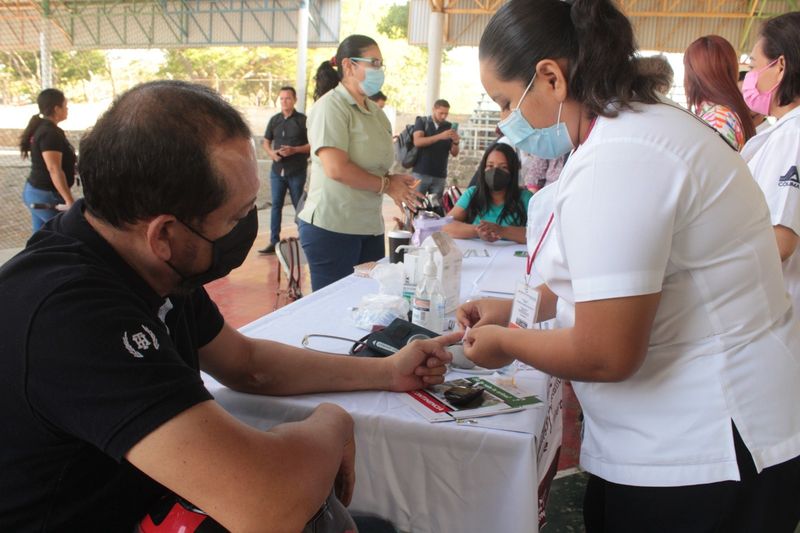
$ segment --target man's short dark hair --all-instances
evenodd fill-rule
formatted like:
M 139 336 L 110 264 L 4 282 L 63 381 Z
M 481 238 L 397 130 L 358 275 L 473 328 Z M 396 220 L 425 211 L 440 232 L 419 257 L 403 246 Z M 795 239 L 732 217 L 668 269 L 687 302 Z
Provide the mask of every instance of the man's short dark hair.
M 369 97 L 372 101 L 376 102 L 380 101 L 384 101 L 388 100 L 387 96 L 383 93 L 379 91 L 373 95 Z
M 434 102 L 433 108 L 450 108 L 450 105 L 448 101 L 444 99 L 439 99 Z
M 297 99 L 297 94 L 295 88 L 291 86 L 284 86 L 280 88 L 280 92 L 286 91 L 290 91 L 292 93 L 294 98 Z
M 223 204 L 227 195 L 224 179 L 216 172 L 209 154 L 215 145 L 233 138 L 251 138 L 251 131 L 240 114 L 214 91 L 203 86 L 180 81 L 165 80 L 140 84 L 120 96 L 80 141 L 79 173 L 83 181 L 86 207 L 95 216 L 116 227 L 120 227 L 163 214 L 171 214 L 184 221 L 199 221 Z

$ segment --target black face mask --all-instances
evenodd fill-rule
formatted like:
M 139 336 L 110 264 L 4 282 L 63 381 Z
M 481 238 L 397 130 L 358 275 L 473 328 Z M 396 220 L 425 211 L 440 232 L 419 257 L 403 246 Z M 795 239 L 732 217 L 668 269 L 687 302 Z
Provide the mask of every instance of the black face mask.
M 510 183 L 511 179 L 511 175 L 502 168 L 496 167 L 485 171 L 485 180 L 490 191 L 501 191 L 506 189 Z
M 182 273 L 167 260 L 167 264 L 183 279 L 179 291 L 189 291 L 199 287 L 211 281 L 224 277 L 243 263 L 256 238 L 258 230 L 257 209 L 254 207 L 245 218 L 241 219 L 229 233 L 213 241 L 210 240 L 187 224 L 181 221 L 188 229 L 212 245 L 212 263 L 208 270 L 201 273 L 188 276 Z

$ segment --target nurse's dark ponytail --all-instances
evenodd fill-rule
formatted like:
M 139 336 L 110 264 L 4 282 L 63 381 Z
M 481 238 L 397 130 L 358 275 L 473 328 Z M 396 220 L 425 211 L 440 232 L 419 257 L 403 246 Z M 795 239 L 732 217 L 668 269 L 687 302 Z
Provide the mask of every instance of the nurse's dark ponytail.
M 543 59 L 567 59 L 568 95 L 583 104 L 592 115 L 615 116 L 618 109 L 629 108 L 632 102 L 654 103 L 658 101 L 654 80 L 639 73 L 634 60 L 636 45 L 630 23 L 610 0 L 576 0 L 569 2 L 558 0 L 510 0 L 493 17 L 482 36 L 479 49 L 480 59 L 492 61 L 499 78 L 505 81 L 515 80 L 527 84 L 534 74 L 536 65 Z

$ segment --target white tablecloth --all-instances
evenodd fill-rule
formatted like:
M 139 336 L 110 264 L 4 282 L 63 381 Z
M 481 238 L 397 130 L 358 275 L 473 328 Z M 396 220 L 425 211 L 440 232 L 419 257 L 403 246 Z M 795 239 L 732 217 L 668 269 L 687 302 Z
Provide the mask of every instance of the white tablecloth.
M 332 402 L 345 408 L 354 417 L 357 449 L 356 484 L 351 510 L 372 513 L 388 519 L 404 531 L 440 533 L 459 532 L 538 532 L 536 437 L 542 429 L 545 409 L 541 407 L 522 412 L 473 420 L 473 424 L 429 423 L 402 401 L 400 393 L 370 392 L 319 394 L 290 397 L 268 397 L 236 393 L 204 375 L 207 386 L 220 404 L 239 419 L 254 427 L 265 429 L 281 422 L 305 418 L 320 402 Z M 306 333 L 320 333 L 358 338 L 367 333 L 349 324 L 347 308 L 357 304 L 362 295 L 377 292 L 377 281 L 351 276 L 259 319 L 241 329 L 245 335 L 299 345 Z M 502 244 L 489 245 L 480 241 L 458 241 L 460 248 L 488 249 L 491 257 L 466 257 L 463 262 L 461 300 L 477 296 L 479 282 L 486 279 L 488 266 L 497 261 L 507 261 L 523 246 Z M 531 371 L 527 377 L 536 381 L 544 401 L 547 377 Z M 334 342 L 330 349 L 346 351 L 348 343 Z M 520 280 L 524 271 L 525 258 L 514 258 L 520 262 Z M 508 279 L 510 293 L 519 279 Z

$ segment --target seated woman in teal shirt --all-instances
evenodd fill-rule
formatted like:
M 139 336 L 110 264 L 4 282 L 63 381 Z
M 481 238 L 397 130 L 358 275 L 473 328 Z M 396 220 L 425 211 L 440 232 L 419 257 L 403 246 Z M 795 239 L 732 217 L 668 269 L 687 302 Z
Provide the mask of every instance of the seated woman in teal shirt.
M 511 240 L 522 244 L 526 243 L 527 206 L 533 194 L 526 189 L 519 189 L 519 179 L 520 161 L 514 149 L 507 144 L 496 143 L 488 148 L 480 164 L 480 173 L 477 185 L 468 188 L 448 214 L 455 220 L 442 229 L 452 237 L 461 239 L 478 238 L 491 242 L 501 239 Z

